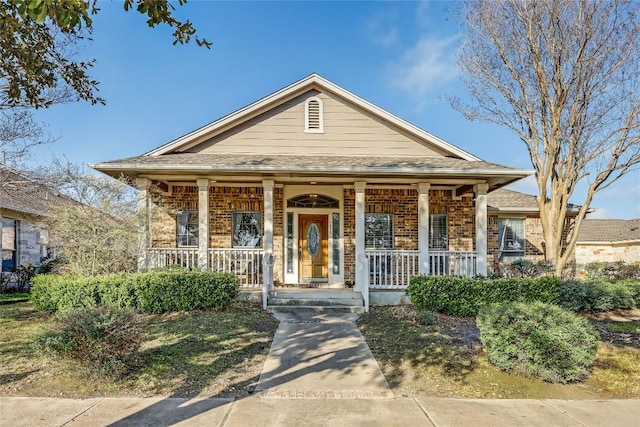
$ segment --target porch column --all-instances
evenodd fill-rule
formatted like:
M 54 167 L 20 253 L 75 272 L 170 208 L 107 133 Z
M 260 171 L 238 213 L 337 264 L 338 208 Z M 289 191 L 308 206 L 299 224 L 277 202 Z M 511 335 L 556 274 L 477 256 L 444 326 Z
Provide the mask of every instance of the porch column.
M 429 274 L 430 269 L 429 266 L 429 195 L 430 183 L 418 183 L 418 238 L 419 260 L 419 274 Z
M 355 263 L 356 269 L 355 280 L 355 284 L 354 288 L 364 293 L 367 285 L 366 257 L 365 252 L 365 192 L 366 182 L 354 182 L 355 196 Z
M 149 219 L 149 196 L 150 180 L 145 178 L 136 178 L 135 183 L 137 190 L 137 210 L 139 218 L 138 245 L 138 271 L 143 271 L 149 268 L 147 251 L 150 246 Z
M 274 180 L 263 180 L 262 183 L 263 187 L 264 207 L 264 233 L 263 246 L 264 250 L 263 267 L 263 292 L 269 292 L 273 290 L 273 269 L 274 257 L 273 248 L 274 244 L 273 239 L 273 221 L 274 217 L 273 204 L 273 196 Z
M 203 271 L 208 270 L 208 253 L 210 236 L 209 221 L 209 179 L 203 178 L 197 179 L 198 193 L 198 222 L 199 226 L 198 230 L 198 268 Z
M 487 264 L 487 198 L 488 184 L 478 184 L 474 186 L 474 191 L 476 195 L 475 209 L 476 213 L 476 250 L 477 254 L 476 263 L 476 274 L 484 276 L 487 276 L 488 271 Z

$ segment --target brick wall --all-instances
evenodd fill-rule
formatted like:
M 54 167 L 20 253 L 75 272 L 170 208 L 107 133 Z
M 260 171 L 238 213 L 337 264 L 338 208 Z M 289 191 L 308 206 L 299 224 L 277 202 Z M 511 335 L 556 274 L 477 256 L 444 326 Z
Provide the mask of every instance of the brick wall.
M 254 211 L 263 213 L 263 189 L 260 185 L 255 187 L 209 187 L 210 248 L 232 248 L 232 219 L 234 211 Z M 151 233 L 152 247 L 173 247 L 177 246 L 176 237 L 176 210 L 198 210 L 198 188 L 194 186 L 178 186 L 173 188 L 172 194 L 154 197 L 154 205 L 152 210 Z M 275 259 L 274 280 L 282 281 L 283 277 L 282 265 L 283 253 L 283 215 L 281 210 L 283 193 L 282 188 L 275 187 L 274 192 L 274 251 Z
M 370 213 L 393 213 L 393 224 L 394 248 L 402 250 L 418 250 L 418 207 L 417 203 L 418 191 L 411 189 L 387 189 L 367 188 L 365 192 L 365 212 Z M 470 251 L 474 249 L 475 233 L 475 214 L 471 197 L 463 197 L 458 200 L 453 199 L 451 190 L 430 190 L 429 195 L 429 207 L 430 213 L 439 214 L 447 214 L 448 220 L 449 250 Z M 345 282 L 351 282 L 355 281 L 355 189 L 344 189 L 344 226 Z

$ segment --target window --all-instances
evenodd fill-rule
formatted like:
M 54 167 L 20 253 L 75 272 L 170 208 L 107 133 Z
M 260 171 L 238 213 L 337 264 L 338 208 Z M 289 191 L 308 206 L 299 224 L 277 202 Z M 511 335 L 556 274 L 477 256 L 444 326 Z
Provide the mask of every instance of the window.
M 198 211 L 178 211 L 177 216 L 177 241 L 178 247 L 191 246 L 198 246 L 198 236 L 199 232 L 198 215 Z
M 290 198 L 287 202 L 287 206 L 291 208 L 339 208 L 339 204 L 338 200 L 333 198 L 329 196 L 318 194 L 306 194 Z
M 448 250 L 448 220 L 446 214 L 431 214 L 430 217 L 429 244 L 429 249 L 442 250 Z
M 323 126 L 323 105 L 322 100 L 316 97 L 312 97 L 307 99 L 305 103 L 305 133 L 324 133 Z
M 332 239 L 333 245 L 332 249 L 333 253 L 333 274 L 340 274 L 340 215 L 337 213 L 332 213 Z
M 1 271 L 4 272 L 10 271 L 16 267 L 17 253 L 17 233 L 18 221 L 13 219 L 3 218 L 1 222 L 2 244 L 2 266 Z
M 287 239 L 286 243 L 287 251 L 287 273 L 293 273 L 293 256 L 294 252 L 293 241 L 293 227 L 294 217 L 292 212 L 287 212 Z
M 262 227 L 261 212 L 233 212 L 233 247 L 261 247 Z
M 392 214 L 380 213 L 369 213 L 365 215 L 365 248 L 370 249 L 393 249 L 393 218 Z
M 500 261 L 508 261 L 519 258 L 524 256 L 525 243 L 524 236 L 524 218 L 501 218 L 498 222 Z

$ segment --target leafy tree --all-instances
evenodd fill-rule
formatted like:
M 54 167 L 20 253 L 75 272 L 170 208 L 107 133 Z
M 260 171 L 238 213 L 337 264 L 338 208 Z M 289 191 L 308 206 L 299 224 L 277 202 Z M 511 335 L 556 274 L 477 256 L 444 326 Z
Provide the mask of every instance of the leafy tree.
M 87 100 L 93 103 L 104 103 L 103 99 L 96 95 L 98 82 L 90 78 L 88 71 L 95 61 L 81 61 L 73 54 L 78 42 L 89 37 L 92 32 L 92 16 L 99 13 L 98 0 L 14 0 L 0 2 L 0 109 L 30 106 L 38 108 L 51 106 L 60 94 L 67 99 L 72 96 L 79 100 Z M 195 35 L 196 31 L 191 22 L 178 20 L 171 14 L 175 7 L 167 0 L 124 0 L 125 11 L 135 8 L 138 12 L 148 17 L 147 23 L 151 28 L 164 23 L 173 29 L 174 45 L 187 43 L 193 38 L 198 45 L 209 48 L 211 43 Z M 185 4 L 187 0 L 178 0 L 179 5 Z
M 577 239 L 579 229 L 595 194 L 611 185 L 624 175 L 637 169 L 640 159 L 640 2 L 621 0 L 603 1 L 597 0 L 573 1 L 470 0 L 454 4 L 453 9 L 461 27 L 462 45 L 458 55 L 463 81 L 472 99 L 467 105 L 455 100 L 452 105 L 471 119 L 479 119 L 505 126 L 514 132 L 528 149 L 539 189 L 537 198 L 544 236 L 545 259 L 554 261 L 559 276 L 569 260 Z M 573 227 L 568 227 L 567 214 L 569 203 L 580 183 L 586 186 L 584 198 Z

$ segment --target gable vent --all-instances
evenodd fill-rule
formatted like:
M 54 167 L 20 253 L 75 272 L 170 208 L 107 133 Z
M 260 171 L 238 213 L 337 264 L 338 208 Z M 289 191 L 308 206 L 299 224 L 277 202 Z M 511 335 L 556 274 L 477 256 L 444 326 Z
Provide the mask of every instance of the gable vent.
M 305 103 L 305 133 L 324 133 L 323 126 L 323 105 L 322 100 L 316 97 L 312 97 L 307 99 Z

